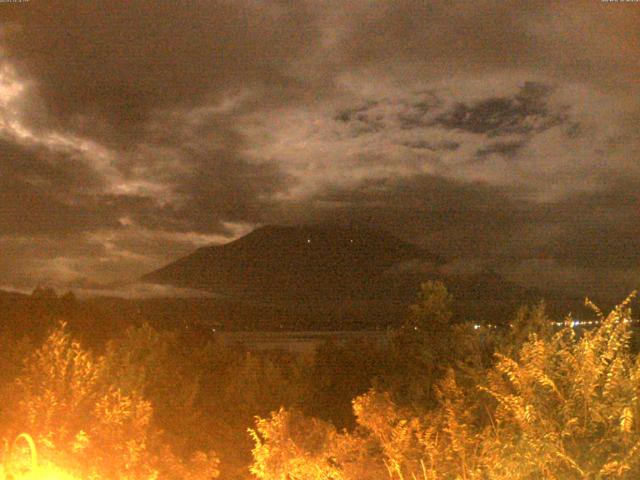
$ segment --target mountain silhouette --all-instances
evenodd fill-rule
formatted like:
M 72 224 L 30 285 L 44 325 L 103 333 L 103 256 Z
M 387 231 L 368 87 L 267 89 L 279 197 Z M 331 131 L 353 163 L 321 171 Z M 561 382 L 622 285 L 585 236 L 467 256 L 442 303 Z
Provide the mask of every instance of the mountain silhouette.
M 216 298 L 209 301 L 222 313 L 221 320 L 231 328 L 282 328 L 286 326 L 297 329 L 336 328 L 379 328 L 400 322 L 405 318 L 408 306 L 415 301 L 422 282 L 429 280 L 442 280 L 454 297 L 454 321 L 488 321 L 499 323 L 508 321 L 520 305 L 536 303 L 546 297 L 550 312 L 565 314 L 567 308 L 582 304 L 574 299 L 520 286 L 491 271 L 461 274 L 445 274 L 441 268 L 443 262 L 441 258 L 415 245 L 403 241 L 387 233 L 370 229 L 312 225 L 308 226 L 267 226 L 259 228 L 243 237 L 224 245 L 204 247 L 143 277 L 143 282 L 199 289 L 213 293 Z
M 309 225 L 305 226 L 270 226 L 260 227 L 241 238 L 224 245 L 203 247 L 184 257 L 143 277 L 144 282 L 202 289 L 227 297 L 241 299 L 255 303 L 294 303 L 339 304 L 344 301 L 370 300 L 373 292 L 379 290 L 384 273 L 403 262 L 414 261 L 435 265 L 440 261 L 437 257 L 414 245 L 400 240 L 387 233 L 366 228 Z
M 18 299 L 22 299 L 28 297 L 25 294 L 17 292 L 4 290 L 0 290 L 0 301 L 5 301 L 5 300 L 9 301 Z

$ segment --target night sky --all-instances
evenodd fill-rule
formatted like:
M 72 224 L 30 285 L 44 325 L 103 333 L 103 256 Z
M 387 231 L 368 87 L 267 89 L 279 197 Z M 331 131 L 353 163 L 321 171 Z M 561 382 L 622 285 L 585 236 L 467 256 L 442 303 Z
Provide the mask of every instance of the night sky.
M 445 271 L 460 273 L 491 269 L 518 283 L 585 294 L 604 291 L 623 296 L 640 282 L 640 3 L 599 1 L 377 1 L 351 0 L 117 1 L 33 0 L 22 3 L 0 3 L 0 288 L 29 289 L 40 283 L 62 288 L 93 289 L 102 284 L 135 278 L 204 245 L 232 240 L 263 224 L 337 223 L 375 226 L 446 257 Z

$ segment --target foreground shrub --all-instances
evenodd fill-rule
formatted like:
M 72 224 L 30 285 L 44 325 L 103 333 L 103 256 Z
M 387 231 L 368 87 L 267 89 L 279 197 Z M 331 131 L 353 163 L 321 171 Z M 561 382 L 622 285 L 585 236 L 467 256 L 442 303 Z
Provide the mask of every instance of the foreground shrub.
M 337 433 L 332 426 L 282 410 L 267 419 L 259 419 L 254 433 L 255 445 L 252 472 L 260 479 L 273 480 L 322 478 L 352 480 L 367 478 L 420 479 L 494 479 L 498 480 L 640 478 L 640 358 L 630 350 L 630 298 L 606 316 L 596 310 L 600 322 L 597 328 L 577 334 L 570 319 L 557 333 L 538 332 L 533 327 L 524 343 L 501 349 L 491 366 L 482 370 L 475 385 L 456 382 L 460 372 L 451 366 L 434 388 L 436 405 L 425 410 L 398 406 L 389 394 L 372 391 L 355 399 L 353 404 L 358 426 L 352 433 Z
M 287 410 L 281 409 L 277 412 L 273 412 L 269 419 L 257 419 L 255 430 L 250 430 L 255 442 L 253 451 L 254 461 L 250 471 L 260 479 L 287 480 L 291 479 L 302 480 L 312 480 L 321 479 L 340 480 L 350 478 L 358 478 L 362 480 L 372 480 L 384 473 L 384 467 L 379 458 L 370 454 L 371 450 L 376 447 L 367 438 L 338 433 L 331 424 L 314 418 L 305 416 L 297 410 Z
M 185 462 L 175 456 L 152 421 L 153 406 L 139 392 L 122 390 L 119 379 L 109 374 L 104 358 L 83 349 L 78 342 L 74 341 L 63 325 L 50 334 L 44 344 L 26 359 L 23 372 L 2 394 L 5 404 L 2 435 L 7 443 L 22 432 L 29 432 L 43 457 L 83 478 L 135 479 L 172 478 L 212 478 L 217 476 L 217 460 L 214 456 L 196 455 L 192 462 Z
M 640 478 L 640 359 L 630 351 L 630 328 L 631 314 L 628 300 L 605 317 L 596 309 L 601 323 L 599 327 L 578 337 L 569 322 L 547 342 L 532 335 L 514 359 L 498 355 L 496 366 L 488 373 L 487 385 L 480 388 L 497 400 L 493 415 L 496 431 L 484 441 L 485 467 L 493 478 L 600 478 Z

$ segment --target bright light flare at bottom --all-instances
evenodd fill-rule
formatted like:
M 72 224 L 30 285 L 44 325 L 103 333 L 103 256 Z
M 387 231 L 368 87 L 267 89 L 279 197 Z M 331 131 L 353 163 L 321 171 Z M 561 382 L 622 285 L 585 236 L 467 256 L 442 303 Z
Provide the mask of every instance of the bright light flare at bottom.
M 39 462 L 35 443 L 30 435 L 23 433 L 16 438 L 10 452 L 5 465 L 0 466 L 0 480 L 79 480 L 78 478 L 48 462 Z M 16 465 L 13 455 L 16 446 L 19 442 L 23 442 L 27 448 L 29 459 L 26 466 L 23 462 L 20 462 L 20 466 Z
M 18 473 L 10 475 L 0 475 L 0 480 L 11 480 L 9 479 L 18 480 L 78 480 L 78 478 L 53 466 L 40 466 L 33 470 L 22 474 Z

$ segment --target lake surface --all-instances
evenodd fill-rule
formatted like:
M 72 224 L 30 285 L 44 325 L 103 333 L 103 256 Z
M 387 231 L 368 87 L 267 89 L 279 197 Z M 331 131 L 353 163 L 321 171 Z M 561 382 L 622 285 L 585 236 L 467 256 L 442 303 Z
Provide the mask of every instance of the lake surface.
M 352 341 L 361 341 L 370 342 L 381 347 L 389 343 L 390 335 L 386 330 L 374 331 L 369 331 L 269 331 L 265 332 L 255 331 L 223 331 L 215 333 L 215 337 L 226 346 L 236 346 L 241 345 L 251 350 L 272 350 L 276 349 L 302 353 L 312 353 L 318 346 L 327 341 L 331 341 L 339 345 Z

